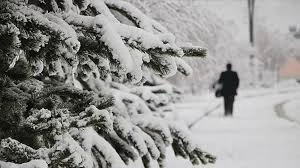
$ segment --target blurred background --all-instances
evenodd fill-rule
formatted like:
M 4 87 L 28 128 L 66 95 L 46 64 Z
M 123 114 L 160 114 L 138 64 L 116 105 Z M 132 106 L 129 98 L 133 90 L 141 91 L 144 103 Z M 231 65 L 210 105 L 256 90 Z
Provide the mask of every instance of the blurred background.
M 247 0 L 126 0 L 131 2 L 148 15 L 157 20 L 177 36 L 177 43 L 183 45 L 199 45 L 208 49 L 208 55 L 205 59 L 199 58 L 185 58 L 192 66 L 194 71 L 193 75 L 187 78 L 179 74 L 169 80 L 187 93 L 196 94 L 200 94 L 207 93 L 219 76 L 220 72 L 225 69 L 226 63 L 231 62 L 234 70 L 238 72 L 241 80 L 240 88 L 265 87 L 271 87 L 284 80 L 300 80 L 300 26 L 299 20 L 300 0 L 256 0 L 255 3 L 253 21 L 253 46 L 249 41 L 249 6 Z M 181 41 L 188 41 L 192 44 L 182 44 Z

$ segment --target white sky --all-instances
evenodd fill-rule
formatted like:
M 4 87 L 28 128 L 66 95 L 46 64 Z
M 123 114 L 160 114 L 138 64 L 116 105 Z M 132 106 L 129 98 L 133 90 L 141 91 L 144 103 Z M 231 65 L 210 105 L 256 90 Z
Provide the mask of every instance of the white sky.
M 264 21 L 270 29 L 278 30 L 283 33 L 287 33 L 290 25 L 300 25 L 300 0 L 256 0 L 255 13 L 257 21 L 258 20 Z M 198 0 L 205 6 L 209 9 L 217 13 L 221 17 L 227 20 L 231 20 L 235 22 L 238 26 L 239 30 L 238 34 L 238 38 L 243 39 L 243 40 L 248 39 L 248 10 L 247 6 L 248 4 L 247 0 Z

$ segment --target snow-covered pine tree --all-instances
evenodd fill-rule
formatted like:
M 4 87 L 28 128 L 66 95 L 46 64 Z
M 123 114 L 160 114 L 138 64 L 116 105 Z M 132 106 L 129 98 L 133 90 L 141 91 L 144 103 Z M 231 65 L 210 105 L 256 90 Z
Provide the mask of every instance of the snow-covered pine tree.
M 121 168 L 140 158 L 145 167 L 151 167 L 150 163 L 156 161 L 163 168 L 166 155 L 166 147 L 171 146 L 177 156 L 188 158 L 194 164 L 205 164 L 215 162 L 215 157 L 201 150 L 197 143 L 193 142 L 187 131 L 174 123 L 163 119 L 160 115 L 168 103 L 174 101 L 179 93 L 175 88 L 160 81 L 161 77 L 168 77 L 179 71 L 187 75 L 191 73 L 191 68 L 179 57 L 184 56 L 205 56 L 205 50 L 197 47 L 189 48 L 181 48 L 175 44 L 175 37 L 157 22 L 151 19 L 130 4 L 119 0 L 1 0 L 0 5 L 0 141 L 0 167 L 48 167 Z

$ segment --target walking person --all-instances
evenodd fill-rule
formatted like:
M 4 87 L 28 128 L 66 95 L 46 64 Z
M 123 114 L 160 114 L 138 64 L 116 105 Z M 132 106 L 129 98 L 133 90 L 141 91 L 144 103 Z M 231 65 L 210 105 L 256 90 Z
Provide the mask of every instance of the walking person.
M 226 66 L 227 70 L 221 73 L 218 83 L 222 85 L 221 94 L 224 98 L 224 106 L 225 116 L 232 116 L 233 114 L 233 109 L 234 99 L 237 94 L 237 89 L 239 85 L 239 78 L 237 72 L 233 71 L 232 70 L 232 66 L 229 62 Z

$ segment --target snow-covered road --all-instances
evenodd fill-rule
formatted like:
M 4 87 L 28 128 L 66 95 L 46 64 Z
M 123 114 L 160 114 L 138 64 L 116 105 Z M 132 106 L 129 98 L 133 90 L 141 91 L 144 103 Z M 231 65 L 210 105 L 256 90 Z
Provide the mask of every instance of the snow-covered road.
M 298 108 L 300 103 L 300 86 L 288 89 L 266 90 L 257 90 L 246 92 L 242 92 L 236 99 L 234 114 L 234 118 L 223 118 L 223 107 L 218 108 L 195 124 L 191 129 L 196 141 L 206 150 L 216 155 L 218 159 L 215 165 L 210 165 L 207 167 L 222 168 L 300 168 L 300 127 L 299 123 L 288 120 L 284 116 L 292 117 L 295 121 L 300 121 L 300 109 Z M 176 105 L 175 119 L 182 120 L 187 124 L 189 124 L 196 120 L 206 112 L 218 105 L 222 100 L 208 96 L 194 97 L 190 96 L 185 99 L 183 103 Z M 181 159 L 175 159 L 171 156 L 168 160 L 168 168 L 192 168 L 193 166 L 188 162 Z

